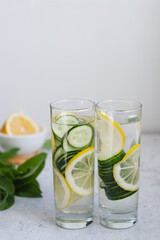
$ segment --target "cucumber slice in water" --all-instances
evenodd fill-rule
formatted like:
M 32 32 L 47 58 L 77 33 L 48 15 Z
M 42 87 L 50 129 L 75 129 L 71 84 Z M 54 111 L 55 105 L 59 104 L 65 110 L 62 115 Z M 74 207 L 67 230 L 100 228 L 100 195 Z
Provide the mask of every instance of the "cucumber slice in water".
M 70 146 L 77 149 L 81 149 L 90 145 L 92 142 L 94 134 L 93 127 L 89 124 L 83 124 L 85 125 L 76 126 L 72 127 L 68 132 L 67 140 Z
M 62 146 L 64 150 L 65 151 L 67 152 L 74 151 L 78 148 L 75 148 L 70 145 L 69 144 L 67 140 L 67 133 L 66 133 L 63 138 L 62 145 Z
M 79 124 L 79 121 L 77 117 L 73 115 L 66 115 L 68 114 L 60 116 L 55 120 L 57 121 L 53 122 L 52 123 L 52 129 L 55 135 L 58 140 L 61 140 L 66 132 L 74 126 L 72 125 Z
M 78 124 L 79 123 L 79 119 L 74 115 L 69 114 L 65 114 L 60 116 L 56 119 L 56 122 L 64 124 L 72 125 L 73 124 Z
M 63 153 L 64 153 L 64 152 L 61 146 L 60 146 L 56 147 L 56 148 L 53 154 L 53 159 L 55 162 L 57 158 Z
M 65 153 L 61 154 L 55 161 L 55 165 L 58 170 L 64 175 L 65 169 L 65 168 L 67 164 L 70 160 L 71 159 L 80 151 L 71 151 L 73 152 Z
M 98 160 L 98 167 L 99 177 L 101 178 L 102 182 L 100 182 L 100 186 L 105 192 L 105 196 L 106 194 L 107 198 L 113 201 L 114 200 L 118 200 L 126 198 L 130 196 L 136 192 L 137 191 L 127 191 L 121 188 L 116 182 L 113 175 L 113 166 L 122 160 L 125 155 L 125 152 L 122 150 L 120 153 L 108 159 L 104 160 Z

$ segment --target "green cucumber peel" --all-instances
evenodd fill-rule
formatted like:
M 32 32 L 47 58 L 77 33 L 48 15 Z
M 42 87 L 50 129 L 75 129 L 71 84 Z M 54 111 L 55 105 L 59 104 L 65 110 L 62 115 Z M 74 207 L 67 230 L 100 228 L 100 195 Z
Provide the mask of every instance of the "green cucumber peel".
M 55 165 L 58 170 L 64 175 L 66 166 L 68 163 L 79 151 L 73 151 L 75 152 L 70 152 L 70 154 L 68 153 L 63 154 L 59 156 L 55 162 Z
M 98 162 L 99 166 L 104 167 L 109 167 L 114 165 L 115 164 L 116 164 L 122 160 L 126 153 L 125 153 L 123 149 L 121 152 L 116 155 L 115 155 L 112 157 L 105 160 L 102 160 L 98 159 Z
M 77 149 L 82 150 L 92 145 L 92 144 L 94 137 L 94 129 L 92 125 L 88 123 L 85 124 L 77 125 L 74 126 L 70 129 L 69 130 L 67 133 L 67 141 L 70 146 Z M 84 127 L 85 126 L 89 127 L 92 131 L 92 132 L 91 136 L 92 135 L 88 143 L 84 145 L 79 147 L 80 146 L 73 146 L 73 142 L 71 145 L 71 138 L 69 141 L 71 131 L 72 131 L 76 128 Z
M 98 169 L 99 175 L 102 181 L 101 183 L 100 181 L 100 186 L 103 190 L 104 189 L 106 197 L 110 200 L 118 200 L 123 199 L 130 196 L 136 192 L 138 190 L 134 191 L 128 191 L 126 190 L 121 188 L 116 182 L 113 175 L 113 166 L 122 160 L 125 155 L 125 153 L 123 149 L 120 153 L 108 159 L 104 160 L 98 160 Z
M 61 146 L 62 145 L 60 145 L 56 147 L 53 154 L 53 159 L 55 162 L 57 158 L 64 152 Z

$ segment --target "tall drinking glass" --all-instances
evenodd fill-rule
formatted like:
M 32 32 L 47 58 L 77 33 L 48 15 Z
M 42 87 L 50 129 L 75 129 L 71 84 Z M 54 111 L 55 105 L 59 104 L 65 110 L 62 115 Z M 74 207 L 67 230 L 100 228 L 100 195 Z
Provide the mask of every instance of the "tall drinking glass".
M 83 228 L 92 223 L 93 215 L 93 202 L 94 180 L 94 169 L 95 143 L 94 137 L 95 133 L 94 129 L 95 115 L 95 106 L 93 102 L 86 100 L 73 99 L 69 100 L 64 100 L 56 101 L 50 104 L 51 118 L 51 130 L 53 146 L 53 164 L 54 186 L 55 210 L 56 224 L 64 228 L 71 229 L 76 229 Z
M 99 186 L 99 217 L 101 225 L 111 228 L 127 228 L 132 226 L 136 223 L 137 219 L 138 200 L 139 178 L 140 147 L 140 138 L 141 132 L 140 128 L 141 112 L 142 107 L 140 103 L 132 101 L 122 100 L 109 100 L 100 102 L 97 105 L 96 113 L 97 119 L 97 152 L 98 164 Z

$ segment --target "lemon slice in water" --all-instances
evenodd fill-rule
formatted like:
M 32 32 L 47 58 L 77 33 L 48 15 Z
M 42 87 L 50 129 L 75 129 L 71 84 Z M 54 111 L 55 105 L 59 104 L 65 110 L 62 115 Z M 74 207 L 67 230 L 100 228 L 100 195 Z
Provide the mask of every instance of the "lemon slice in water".
M 55 149 L 55 140 L 54 135 L 52 131 L 52 130 L 51 128 L 51 132 L 52 142 L 52 149 L 53 153 Z
M 120 187 L 126 190 L 130 191 L 134 191 L 138 189 L 139 185 L 139 166 L 140 148 L 140 144 L 136 144 L 136 145 L 132 147 L 124 157 L 119 163 L 114 165 L 113 170 L 113 175 L 115 180 Z
M 94 186 L 93 188 L 94 182 L 94 147 L 90 147 L 86 149 L 75 155 L 69 162 L 66 167 L 65 173 L 66 179 L 71 189 L 76 193 L 81 196 L 88 196 L 92 194 L 93 192 Z
M 55 196 L 56 208 L 59 210 L 61 210 L 65 208 L 69 205 L 69 203 L 71 196 L 71 191 L 65 179 L 61 173 L 54 167 L 54 184 Z
M 75 203 L 83 197 L 81 196 L 76 193 L 72 191 L 71 192 L 71 198 L 69 204 L 69 206 Z
M 119 125 L 110 118 L 105 115 L 101 112 L 99 114 L 99 118 L 97 122 L 98 128 L 98 137 L 100 140 L 98 146 L 100 146 L 100 151 L 98 151 L 98 160 L 105 160 L 112 157 L 122 151 L 123 148 L 125 143 L 125 135 Z

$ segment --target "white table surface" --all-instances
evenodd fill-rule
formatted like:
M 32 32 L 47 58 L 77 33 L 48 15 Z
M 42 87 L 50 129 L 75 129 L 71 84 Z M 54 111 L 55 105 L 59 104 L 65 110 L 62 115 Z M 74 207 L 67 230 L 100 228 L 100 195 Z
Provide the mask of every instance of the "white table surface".
M 0 212 L 0 239 L 7 240 L 20 240 L 24 239 L 35 240 L 45 240 L 58 238 L 61 240 L 65 239 L 67 240 L 76 239 L 80 240 L 82 239 L 91 240 L 95 239 L 116 240 L 159 240 L 160 238 L 160 135 L 143 135 L 142 137 L 140 182 L 139 205 L 139 219 L 136 225 L 131 228 L 123 230 L 114 230 L 102 227 L 98 222 L 98 213 L 97 190 L 97 182 L 95 188 L 95 198 L 94 221 L 91 225 L 84 229 L 78 230 L 65 230 L 55 225 L 54 215 L 53 198 L 52 168 L 51 159 L 51 152 L 48 153 L 48 157 L 46 161 L 46 165 L 43 171 L 38 178 L 43 194 L 43 198 L 39 199 L 22 198 L 16 197 L 14 205 L 8 210 Z

